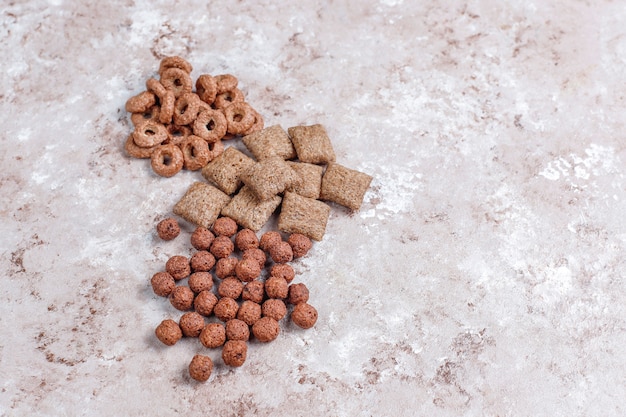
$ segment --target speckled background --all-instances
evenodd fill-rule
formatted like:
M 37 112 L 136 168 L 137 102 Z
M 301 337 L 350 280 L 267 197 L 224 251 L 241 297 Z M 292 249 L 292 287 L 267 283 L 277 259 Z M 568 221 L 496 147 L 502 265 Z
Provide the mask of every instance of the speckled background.
M 619 416 L 625 414 L 626 383 L 625 188 L 626 3 L 619 1 L 554 1 L 531 2 L 479 0 L 465 2 L 381 0 L 315 2 L 306 0 L 288 5 L 269 2 L 92 1 L 5 1 L 0 11 L 0 111 L 4 119 L 0 140 L 0 273 L 4 276 L 0 300 L 0 416 L 60 416 L 161 415 L 278 416 Z M 353 213 L 334 205 L 324 240 L 294 265 L 321 317 L 314 329 L 304 331 L 284 321 L 280 338 L 268 345 L 251 343 L 246 364 L 237 370 L 224 367 L 218 354 L 187 338 L 169 349 L 154 339 L 153 329 L 164 318 L 177 316 L 166 301 L 152 294 L 148 280 L 172 254 L 190 254 L 188 224 L 179 239 L 165 243 L 156 238 L 154 228 L 200 173 L 186 172 L 168 180 L 153 175 L 147 162 L 126 158 L 122 146 L 131 126 L 123 105 L 156 71 L 163 55 L 182 55 L 194 65 L 194 73 L 235 73 L 249 102 L 264 115 L 267 125 L 325 124 L 341 164 L 375 176 L 360 212 Z M 212 356 L 217 364 L 208 383 L 190 381 L 186 369 L 192 355 L 200 351 Z

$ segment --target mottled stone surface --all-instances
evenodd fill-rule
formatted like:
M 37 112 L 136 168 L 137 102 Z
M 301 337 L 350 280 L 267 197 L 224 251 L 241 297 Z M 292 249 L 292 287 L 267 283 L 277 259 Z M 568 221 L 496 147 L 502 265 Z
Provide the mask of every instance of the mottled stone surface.
M 315 416 L 616 416 L 626 414 L 626 324 L 625 119 L 626 9 L 621 1 L 554 1 L 530 2 L 482 0 L 464 2 L 389 0 L 300 2 L 108 1 L 6 1 L 0 12 L 0 108 L 4 127 L 0 133 L 0 272 L 4 282 L 0 298 L 0 416 L 116 415 Z M 131 128 L 123 103 L 144 89 L 145 80 L 156 73 L 160 57 L 178 54 L 194 65 L 193 75 L 235 73 L 249 102 L 273 125 L 324 124 L 341 164 L 375 176 L 358 214 L 334 205 L 324 240 L 315 244 L 308 256 L 294 263 L 298 282 L 306 282 L 320 317 L 314 329 L 302 330 L 284 321 L 279 338 L 270 344 L 250 343 L 247 362 L 237 370 L 224 367 L 218 350 L 206 350 L 193 338 L 165 348 L 153 335 L 162 319 L 179 317 L 168 302 L 152 294 L 149 281 L 171 255 L 191 253 L 188 223 L 175 241 L 159 241 L 154 228 L 201 173 L 187 171 L 167 180 L 153 175 L 147 160 L 131 160 L 124 155 L 123 144 Z M 216 363 L 209 382 L 192 382 L 186 368 L 195 353 L 208 354 Z

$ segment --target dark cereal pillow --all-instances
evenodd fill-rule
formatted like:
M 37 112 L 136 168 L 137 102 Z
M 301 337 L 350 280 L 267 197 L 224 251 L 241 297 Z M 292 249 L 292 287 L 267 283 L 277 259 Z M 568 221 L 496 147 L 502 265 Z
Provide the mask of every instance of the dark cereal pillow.
M 262 201 L 270 199 L 283 192 L 288 188 L 294 187 L 301 182 L 300 176 L 280 157 L 273 156 L 253 165 L 242 174 L 241 178 L 244 184 L 248 186 L 258 199 Z
M 194 182 L 189 188 L 180 201 L 174 205 L 173 212 L 188 221 L 199 226 L 209 229 L 212 225 L 219 215 L 221 210 L 229 203 L 230 197 L 218 189 L 206 183 L 198 182 Z
M 255 232 L 259 231 L 268 220 L 281 202 L 281 197 L 277 195 L 265 201 L 260 201 L 254 194 L 248 186 L 244 186 L 240 190 L 222 210 L 222 215 L 231 218 L 244 228 L 250 229 Z
M 330 162 L 334 162 L 336 158 L 333 147 L 324 127 L 320 124 L 306 126 L 299 126 L 288 128 L 288 133 L 291 138 L 299 160 L 302 162 L 317 164 L 326 164 Z
M 294 186 L 288 188 L 287 191 L 292 191 L 302 196 L 315 199 L 318 199 L 320 195 L 322 178 L 324 169 L 323 166 L 308 163 L 288 161 L 289 166 L 299 175 L 302 181 Z
M 279 125 L 275 125 L 243 137 L 243 142 L 248 149 L 259 162 L 273 156 L 279 156 L 284 160 L 296 158 L 296 151 L 286 131 Z
M 372 180 L 371 176 L 362 172 L 350 169 L 335 163 L 331 163 L 328 167 L 322 179 L 322 186 L 320 195 L 320 199 L 334 202 L 344 206 L 352 210 L 358 210 L 362 203 L 365 194 Z
M 227 147 L 221 155 L 210 162 L 201 170 L 203 177 L 215 184 L 219 189 L 227 194 L 232 195 L 241 187 L 242 183 L 240 178 L 242 173 L 255 164 L 254 160 L 233 147 Z
M 280 214 L 278 220 L 278 229 L 287 233 L 300 233 L 314 240 L 319 241 L 323 238 L 330 213 L 330 207 L 321 201 L 301 196 L 295 193 L 290 192 L 286 192 L 283 201 Z

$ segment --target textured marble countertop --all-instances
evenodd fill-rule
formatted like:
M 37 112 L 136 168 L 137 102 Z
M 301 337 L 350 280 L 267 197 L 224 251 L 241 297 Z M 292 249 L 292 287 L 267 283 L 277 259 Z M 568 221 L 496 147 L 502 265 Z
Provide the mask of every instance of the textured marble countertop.
M 438 0 L 301 1 L 288 6 L 265 2 L 191 2 L 131 0 L 92 3 L 64 0 L 4 2 L 0 15 L 0 110 L 5 121 L 0 136 L 0 272 L 4 278 L 0 298 L 0 416 L 214 415 L 219 416 L 618 416 L 626 414 L 625 190 L 626 5 L 620 1 L 494 1 L 447 2 Z M 235 73 L 249 102 L 265 116 L 266 125 L 325 124 L 341 163 L 375 176 L 361 210 L 354 214 L 334 205 L 324 240 L 294 265 L 321 317 L 313 330 L 299 330 L 285 321 L 280 338 L 268 345 L 252 343 L 245 366 L 233 370 L 221 364 L 218 351 L 208 351 L 189 338 L 168 349 L 153 338 L 154 326 L 177 313 L 150 290 L 149 279 L 171 255 L 189 252 L 186 237 L 165 244 L 154 235 L 156 221 L 167 214 L 199 172 L 186 172 L 168 180 L 153 175 L 147 162 L 126 158 L 122 146 L 131 126 L 123 105 L 155 73 L 161 57 L 181 54 L 194 65 L 194 73 Z M 192 355 L 203 350 L 216 360 L 212 378 L 203 385 L 190 380 L 186 368 Z

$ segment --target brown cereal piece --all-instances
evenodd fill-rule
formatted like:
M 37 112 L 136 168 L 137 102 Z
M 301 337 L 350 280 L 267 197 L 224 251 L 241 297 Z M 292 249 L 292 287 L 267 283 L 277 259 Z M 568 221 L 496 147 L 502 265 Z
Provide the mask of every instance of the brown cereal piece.
M 168 139 L 168 134 L 165 126 L 162 124 L 152 120 L 148 119 L 136 126 L 133 132 L 133 139 L 136 146 L 150 148 L 159 145 Z
M 222 215 L 227 216 L 233 219 L 244 228 L 250 229 L 256 232 L 262 228 L 280 204 L 282 198 L 277 195 L 264 201 L 259 200 L 249 187 L 243 186 L 239 191 L 232 199 L 222 210 Z
M 251 248 L 242 252 L 242 260 L 253 260 L 258 263 L 260 270 L 264 268 L 267 261 L 267 257 L 264 251 L 259 248 Z
M 227 340 L 238 340 L 247 341 L 250 335 L 250 331 L 248 325 L 244 321 L 237 319 L 233 319 L 226 322 L 225 326 L 226 332 L 226 336 Z
M 265 292 L 268 298 L 281 299 L 285 299 L 288 295 L 288 282 L 283 278 L 275 276 L 270 276 L 265 282 Z
M 287 238 L 287 243 L 291 246 L 293 253 L 293 258 L 299 258 L 305 256 L 312 247 L 312 243 L 310 239 L 306 236 L 302 234 L 298 233 L 293 233 Z
M 157 272 L 152 276 L 151 281 L 151 285 L 153 290 L 156 295 L 164 297 L 169 296 L 169 295 L 175 287 L 175 281 L 173 277 L 169 273 L 165 272 Z
M 159 324 L 155 330 L 155 335 L 164 345 L 171 346 L 175 344 L 181 339 L 183 335 L 182 331 L 179 326 L 175 321 L 170 319 L 166 319 Z
M 161 100 L 163 96 L 167 93 L 167 91 L 160 81 L 154 78 L 149 78 L 146 82 L 146 87 L 148 91 L 153 92 L 158 99 Z
M 183 155 L 183 167 L 188 170 L 193 171 L 198 170 L 205 166 L 209 161 L 210 156 L 208 143 L 201 138 L 192 134 L 179 145 Z
M 203 290 L 194 298 L 193 306 L 196 312 L 204 316 L 210 316 L 213 312 L 213 310 L 218 301 L 218 300 L 215 294 L 208 290 Z
M 234 250 L 234 244 L 230 238 L 226 236 L 217 236 L 214 240 L 211 246 L 210 251 L 216 258 L 226 258 L 230 256 Z
M 264 120 L 261 114 L 257 112 L 257 111 L 253 109 L 255 120 L 253 124 L 247 131 L 242 134 L 245 135 L 249 135 L 262 130 L 264 127 Z
M 259 304 L 263 301 L 265 293 L 264 292 L 264 282 L 256 280 L 251 282 L 246 283 L 243 289 L 242 294 L 242 298 L 244 301 L 250 301 Z
M 186 311 L 191 309 L 193 305 L 194 301 L 194 294 L 192 290 L 187 286 L 177 286 L 171 291 L 169 298 L 170 302 L 175 309 L 182 311 Z
M 166 70 L 170 68 L 177 68 L 182 70 L 188 74 L 192 73 L 193 67 L 189 62 L 183 58 L 179 56 L 169 56 L 163 58 L 160 62 L 158 73 L 161 74 Z
M 373 178 L 369 175 L 359 171 L 350 169 L 335 163 L 331 163 L 327 168 L 322 179 L 322 183 L 320 199 L 334 202 L 356 211 L 360 208 L 365 194 Z
M 196 118 L 200 109 L 199 104 L 200 98 L 194 93 L 189 92 L 181 94 L 176 100 L 174 108 L 173 119 L 174 123 L 178 125 L 187 125 L 193 122 Z
M 150 158 L 154 150 L 160 145 L 156 145 L 150 148 L 140 147 L 134 142 L 134 138 L 132 132 L 127 138 L 124 147 L 125 150 L 128 155 L 134 158 L 138 158 L 145 159 Z
M 282 241 L 273 245 L 270 249 L 269 254 L 274 263 L 285 263 L 289 262 L 293 260 L 293 252 L 291 246 L 286 241 Z
M 213 254 L 205 250 L 195 252 L 191 257 L 190 262 L 191 269 L 196 272 L 207 272 L 211 270 L 215 264 L 216 260 Z
M 126 111 L 130 113 L 145 113 L 156 104 L 156 97 L 153 92 L 149 91 L 144 91 L 128 99 L 125 105 Z
M 292 159 L 296 157 L 295 149 L 286 131 L 279 125 L 273 125 L 257 132 L 244 136 L 242 140 L 247 148 L 258 161 L 262 161 L 273 156 L 278 156 L 285 160 Z
M 294 308 L 291 314 L 291 319 L 293 323 L 300 327 L 304 329 L 308 329 L 312 327 L 316 322 L 318 317 L 318 313 L 316 309 L 312 306 L 306 303 L 298 303 Z
M 269 249 L 275 244 L 282 241 L 282 237 L 280 233 L 276 231 L 268 231 L 263 234 L 260 238 L 259 247 L 266 252 L 269 252 Z
M 197 116 L 193 122 L 192 127 L 194 134 L 202 138 L 209 143 L 213 143 L 222 139 L 225 135 L 227 131 L 228 125 L 226 117 L 221 111 L 203 108 L 199 112 Z
M 241 176 L 243 183 L 248 186 L 258 199 L 262 201 L 267 200 L 285 191 L 285 189 L 292 187 L 301 182 L 301 180 L 297 173 L 280 157 L 276 156 L 272 156 L 249 167 Z
M 226 341 L 222 350 L 222 359 L 224 363 L 229 366 L 236 367 L 242 366 L 245 362 L 247 354 L 247 345 L 246 341 L 240 340 L 230 340 Z
M 270 276 L 282 278 L 289 284 L 295 277 L 295 271 L 291 265 L 284 263 L 286 264 L 275 264 L 271 267 L 270 272 Z
M 222 109 L 227 122 L 227 132 L 234 135 L 240 135 L 242 134 L 252 127 L 255 121 L 255 113 L 251 106 L 243 101 L 234 102 Z
M 236 275 L 238 279 L 244 282 L 249 282 L 255 279 L 260 276 L 261 270 L 259 263 L 256 259 L 241 259 L 237 264 L 235 269 Z
M 175 124 L 170 124 L 165 127 L 168 133 L 168 138 L 166 143 L 171 143 L 175 144 L 179 146 L 185 142 L 191 135 L 191 130 L 188 126 L 184 126 Z
M 196 312 L 188 312 L 183 314 L 179 320 L 179 325 L 181 329 L 184 336 L 189 337 L 198 337 L 205 325 L 203 316 Z
M 193 83 L 189 74 L 179 68 L 170 67 L 161 72 L 160 77 L 160 82 L 166 90 L 173 92 L 176 98 L 180 97 L 184 94 L 192 92 Z
M 190 377 L 199 382 L 204 382 L 208 380 L 212 372 L 213 368 L 213 363 L 210 357 L 202 355 L 194 355 L 188 367 Z
M 284 196 L 280 214 L 278 218 L 278 229 L 287 233 L 300 233 L 314 240 L 319 241 L 323 238 L 330 213 L 330 207 L 323 202 L 313 199 L 301 196 L 295 193 L 290 192 L 286 192 Z
M 212 143 L 208 143 L 209 149 L 209 162 L 213 160 L 219 156 L 224 152 L 224 146 L 222 141 L 218 139 L 218 141 Z
M 235 193 L 242 185 L 241 178 L 241 174 L 254 164 L 254 160 L 244 154 L 240 151 L 233 147 L 229 147 L 218 157 L 214 159 L 202 169 L 202 173 L 203 177 L 215 184 L 221 190 L 225 193 L 230 195 Z
M 197 78 L 196 83 L 196 92 L 202 101 L 210 105 L 214 102 L 217 94 L 217 83 L 214 77 L 209 74 L 202 74 Z
M 218 278 L 223 279 L 231 276 L 235 276 L 235 268 L 239 260 L 234 257 L 227 257 L 218 259 L 215 268 L 215 274 Z
M 162 220 L 157 224 L 156 229 L 158 236 L 163 240 L 167 241 L 172 240 L 177 237 L 180 233 L 180 227 L 177 221 L 173 217 L 169 217 Z
M 190 242 L 195 249 L 200 250 L 205 250 L 209 249 L 215 237 L 212 232 L 208 229 L 202 226 L 198 226 L 191 235 Z
M 238 84 L 238 78 L 231 74 L 221 74 L 215 76 L 214 79 L 216 83 L 217 93 L 224 93 L 233 89 L 237 88 Z
M 287 313 L 287 309 L 285 304 L 283 300 L 277 299 L 267 299 L 262 305 L 262 315 L 265 317 L 269 317 L 279 322 Z
M 291 304 L 295 305 L 308 302 L 309 296 L 309 291 L 304 283 L 296 283 L 289 286 L 288 292 L 288 296 L 286 301 Z
M 218 294 L 222 297 L 226 297 L 234 299 L 238 299 L 242 292 L 244 285 L 240 280 L 234 277 L 225 277 L 218 287 Z
M 188 284 L 190 288 L 193 292 L 197 294 L 203 291 L 207 291 L 212 289 L 213 285 L 213 280 L 212 275 L 208 272 L 200 271 L 202 272 L 195 272 L 190 275 L 188 280 Z
M 146 120 L 151 120 L 156 122 L 160 122 L 159 121 L 160 106 L 154 105 L 147 110 L 143 112 L 137 113 L 132 113 L 130 117 L 131 122 L 135 127 Z
M 246 300 L 242 302 L 242 303 L 237 314 L 237 318 L 242 321 L 249 325 L 253 325 L 257 320 L 261 318 L 262 314 L 262 309 L 260 304 L 250 300 Z
M 228 297 L 221 297 L 218 301 L 213 310 L 214 315 L 220 320 L 224 322 L 232 319 L 236 317 L 239 307 L 239 305 L 235 299 Z
M 159 121 L 164 124 L 168 124 L 172 122 L 174 112 L 176 96 L 173 91 L 166 90 L 162 96 L 159 96 L 160 104 Z
M 243 229 L 239 231 L 235 237 L 235 247 L 241 251 L 244 251 L 250 249 L 259 247 L 259 240 L 256 234 L 253 230 L 249 229 Z
M 159 175 L 165 177 L 171 177 L 177 173 L 182 169 L 184 162 L 184 157 L 180 148 L 172 143 L 158 146 L 152 153 L 151 158 L 151 166 L 154 172 Z
M 219 323 L 208 323 L 202 330 L 199 336 L 199 339 L 202 345 L 208 348 L 215 348 L 223 345 L 226 341 L 226 337 L 225 328 L 223 324 Z
M 173 212 L 188 221 L 209 230 L 213 223 L 218 216 L 223 207 L 229 203 L 230 197 L 215 187 L 203 182 L 194 182 L 186 192 L 182 199 L 174 205 Z
M 306 126 L 298 126 L 288 128 L 288 133 L 296 150 L 298 159 L 302 162 L 317 164 L 326 164 L 330 162 L 334 162 L 336 158 L 335 153 L 330 140 L 324 127 L 320 124 Z
M 187 257 L 180 255 L 176 255 L 169 258 L 166 263 L 165 268 L 168 273 L 176 280 L 180 280 L 187 277 L 191 273 L 191 269 L 189 261 Z
M 263 317 L 256 321 L 252 327 L 252 332 L 254 336 L 258 341 L 263 342 L 268 342 L 272 341 L 276 339 L 280 331 L 280 327 L 278 321 L 270 317 Z
M 289 166 L 298 174 L 301 179 L 301 182 L 292 187 L 288 188 L 287 191 L 291 191 L 308 198 L 318 199 L 320 195 L 322 179 L 324 169 L 323 166 L 301 162 L 296 162 L 288 161 Z
M 242 91 L 236 88 L 217 94 L 214 102 L 213 103 L 213 107 L 217 109 L 221 109 L 222 110 L 234 103 L 239 102 L 244 102 L 244 96 Z
M 213 223 L 213 231 L 216 236 L 226 236 L 230 238 L 236 234 L 238 229 L 237 223 L 232 219 L 228 217 L 220 217 Z

